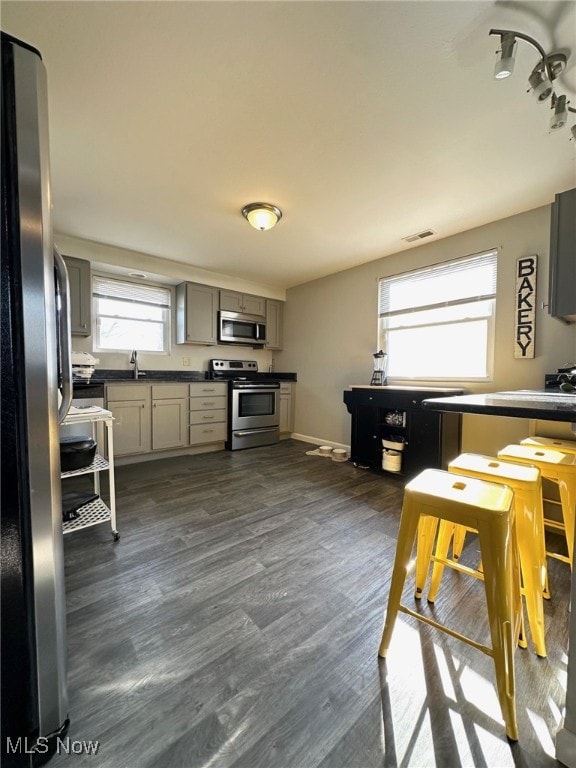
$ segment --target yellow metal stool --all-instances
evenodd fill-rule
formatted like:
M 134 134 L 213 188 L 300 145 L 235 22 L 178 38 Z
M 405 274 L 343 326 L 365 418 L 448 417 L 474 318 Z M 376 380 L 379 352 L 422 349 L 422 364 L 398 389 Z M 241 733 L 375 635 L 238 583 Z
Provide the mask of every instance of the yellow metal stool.
M 543 598 L 547 595 L 547 574 L 540 471 L 537 467 L 501 461 L 493 457 L 466 453 L 459 456 L 448 465 L 449 472 L 492 482 L 503 483 L 513 489 L 515 514 L 522 581 L 522 592 L 525 598 L 529 625 L 537 656 L 546 657 Z M 483 578 L 482 570 L 464 566 L 458 562 L 458 558 L 448 559 L 449 542 L 454 536 L 463 540 L 467 530 L 476 531 L 443 520 L 440 524 L 433 560 L 434 566 L 427 601 L 435 602 L 445 565 L 478 578 Z M 458 557 L 462 549 L 459 539 L 453 548 L 460 546 Z M 524 640 L 521 645 L 526 645 Z
M 524 439 L 519 443 L 522 445 L 537 446 L 554 450 L 558 450 L 564 454 L 576 456 L 576 440 L 566 440 L 535 435 Z M 558 521 L 544 518 L 549 527 L 558 528 Z M 543 501 L 561 506 L 561 502 L 557 500 L 543 497 Z M 555 553 L 549 555 L 558 559 L 567 560 Z
M 472 478 L 458 477 L 442 470 L 426 469 L 406 485 L 397 545 L 384 627 L 378 654 L 385 657 L 389 647 L 396 618 L 400 611 L 428 624 L 482 651 L 493 658 L 499 699 L 508 738 L 518 740 L 515 693 L 514 654 L 520 629 L 521 613 L 520 580 L 514 519 L 513 492 L 509 487 Z M 410 567 L 412 550 L 418 534 L 417 581 L 425 581 L 437 526 L 441 520 L 474 528 L 478 533 L 484 566 L 484 583 L 492 647 L 483 645 L 403 605 L 401 599 L 406 577 Z
M 536 436 L 532 436 L 522 440 L 519 444 L 523 445 L 536 446 L 544 448 L 548 448 L 554 450 L 558 450 L 563 453 L 571 455 L 576 455 L 576 440 L 565 440 L 553 438 Z
M 547 556 L 569 563 L 572 568 L 573 558 L 574 536 L 576 509 L 576 455 L 569 455 L 558 450 L 538 446 L 526 445 L 508 445 L 498 453 L 498 458 L 508 461 L 532 464 L 540 469 L 541 477 L 552 481 L 558 485 L 562 512 L 563 522 L 544 518 L 544 525 L 564 533 L 568 552 L 568 556 L 561 555 L 547 550 Z

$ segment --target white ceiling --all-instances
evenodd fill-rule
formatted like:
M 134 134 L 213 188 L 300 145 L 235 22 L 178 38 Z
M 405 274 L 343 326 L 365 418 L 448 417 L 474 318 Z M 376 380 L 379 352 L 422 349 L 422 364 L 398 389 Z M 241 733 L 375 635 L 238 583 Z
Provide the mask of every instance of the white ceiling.
M 550 110 L 527 93 L 527 78 L 539 56 L 528 43 L 518 42 L 514 77 L 499 82 L 491 78 L 500 38 L 487 35 L 490 27 L 515 29 L 535 37 L 547 51 L 562 50 L 571 55 L 558 87 L 576 104 L 576 2 L 381 1 L 221 2 L 110 2 L 1 0 L 2 29 L 36 46 L 42 53 L 48 73 L 54 227 L 57 232 L 166 258 L 282 289 L 408 248 L 401 238 L 430 227 L 440 238 L 552 202 L 555 194 L 576 184 L 576 145 L 568 140 L 576 115 L 562 131 L 549 133 Z M 253 200 L 276 203 L 285 214 L 275 229 L 262 233 L 251 228 L 239 212 Z

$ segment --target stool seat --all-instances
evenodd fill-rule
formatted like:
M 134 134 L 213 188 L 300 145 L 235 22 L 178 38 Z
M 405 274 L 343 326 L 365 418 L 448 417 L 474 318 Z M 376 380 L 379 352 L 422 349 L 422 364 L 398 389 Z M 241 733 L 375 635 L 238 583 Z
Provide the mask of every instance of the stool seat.
M 512 444 L 498 452 L 498 458 L 508 461 L 530 464 L 539 468 L 542 477 L 558 484 L 563 522 L 544 518 L 545 525 L 556 529 L 564 533 L 568 552 L 568 557 L 547 551 L 548 556 L 568 562 L 572 568 L 573 559 L 574 537 L 576 510 L 576 454 L 570 455 L 558 450 L 537 445 L 525 444 L 516 445 Z
M 518 640 L 521 620 L 520 581 L 513 496 L 513 491 L 507 486 L 468 477 L 459 477 L 441 470 L 427 469 L 406 485 L 385 621 L 379 651 L 380 657 L 385 657 L 388 651 L 396 618 L 400 611 L 441 630 L 491 656 L 494 662 L 498 694 L 508 737 L 514 741 L 518 738 L 515 695 L 514 653 Z M 401 599 L 406 576 L 411 566 L 412 550 L 418 534 L 418 546 L 416 568 L 417 580 L 427 573 L 438 523 L 444 520 L 454 524 L 468 526 L 477 529 L 484 566 L 484 586 L 492 646 L 484 645 L 402 604 Z
M 553 438 L 537 436 L 532 436 L 521 440 L 520 445 L 536 446 L 558 450 L 563 453 L 572 455 L 576 455 L 576 440 L 565 440 Z
M 468 453 L 463 453 L 447 465 L 449 472 L 492 482 L 505 483 L 514 491 L 514 503 L 522 581 L 522 592 L 525 598 L 529 625 L 537 656 L 546 657 L 543 598 L 547 595 L 547 574 L 540 470 L 532 465 L 511 463 L 490 456 Z M 433 568 L 428 598 L 431 603 L 435 601 L 445 565 L 483 579 L 482 569 L 471 569 L 461 565 L 458 561 L 466 531 L 477 532 L 472 528 L 452 525 L 443 520 L 440 525 L 433 561 Z M 453 546 L 453 560 L 447 556 L 451 538 L 455 538 L 457 542 Z M 524 639 L 520 644 L 526 646 Z

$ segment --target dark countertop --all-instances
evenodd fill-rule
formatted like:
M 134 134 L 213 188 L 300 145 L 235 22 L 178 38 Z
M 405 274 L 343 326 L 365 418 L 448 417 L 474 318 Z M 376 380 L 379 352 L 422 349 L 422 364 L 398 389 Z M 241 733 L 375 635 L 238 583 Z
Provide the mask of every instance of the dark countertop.
M 543 390 L 519 390 L 511 391 L 428 399 L 422 402 L 423 407 L 437 410 L 464 413 L 480 414 L 568 422 L 576 422 L 576 395 L 551 392 Z
M 457 393 L 461 393 L 463 392 L 462 388 L 454 387 L 446 387 L 407 385 L 398 385 L 390 384 L 382 385 L 360 384 L 350 385 L 350 389 L 357 389 L 372 390 L 380 392 L 394 392 L 398 391 L 417 392 L 424 392 Z
M 146 383 L 147 381 L 160 382 L 190 382 L 210 380 L 208 371 L 180 371 L 146 370 L 140 371 L 139 379 L 134 379 L 131 370 L 105 369 L 98 369 L 89 382 L 73 382 L 76 383 L 85 383 L 90 385 L 115 383 L 136 382 Z M 258 374 L 258 379 L 264 380 L 297 381 L 297 374 L 293 372 L 263 372 Z

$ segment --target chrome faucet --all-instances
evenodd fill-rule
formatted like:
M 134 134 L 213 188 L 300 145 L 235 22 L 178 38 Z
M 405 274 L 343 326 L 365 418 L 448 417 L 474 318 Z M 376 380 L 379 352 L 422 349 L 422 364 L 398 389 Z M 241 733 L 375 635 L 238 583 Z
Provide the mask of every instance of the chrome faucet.
M 133 350 L 131 356 L 130 360 L 130 364 L 134 366 L 133 369 L 133 375 L 134 379 L 138 379 L 139 375 L 138 363 L 137 356 L 138 354 L 136 350 Z

